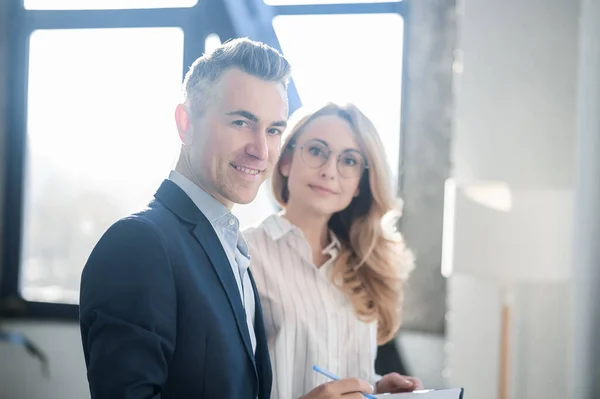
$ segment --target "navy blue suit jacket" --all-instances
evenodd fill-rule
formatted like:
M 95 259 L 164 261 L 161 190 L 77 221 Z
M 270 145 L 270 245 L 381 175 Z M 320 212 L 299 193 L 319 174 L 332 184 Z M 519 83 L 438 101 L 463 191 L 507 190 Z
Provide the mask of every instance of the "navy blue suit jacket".
M 155 194 L 155 198 L 145 210 L 118 221 L 107 230 L 90 255 L 82 274 L 80 304 L 80 327 L 92 399 L 193 398 L 269 399 L 272 381 L 271 369 L 259 298 L 251 275 L 256 304 L 255 329 L 257 343 L 256 355 L 253 354 L 244 311 L 236 281 L 223 248 L 211 224 L 182 190 L 171 181 L 166 180 Z

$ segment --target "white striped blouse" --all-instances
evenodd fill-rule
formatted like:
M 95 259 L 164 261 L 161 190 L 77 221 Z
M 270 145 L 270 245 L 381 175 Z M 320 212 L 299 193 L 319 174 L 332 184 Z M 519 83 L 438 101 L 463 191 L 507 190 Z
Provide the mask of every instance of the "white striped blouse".
M 250 267 L 254 276 L 261 300 L 273 371 L 272 399 L 297 399 L 319 385 L 330 380 L 312 370 L 312 365 L 318 365 L 342 377 L 357 377 L 363 379 L 374 385 L 377 378 L 374 367 L 377 346 L 377 322 L 365 323 L 358 319 L 348 298 L 330 280 L 331 268 L 339 253 L 340 243 L 331 232 L 331 244 L 322 252 L 331 258 L 318 269 L 312 262 L 312 251 L 301 230 L 278 215 L 272 215 L 259 225 L 244 232 L 249 247 L 251 258 Z

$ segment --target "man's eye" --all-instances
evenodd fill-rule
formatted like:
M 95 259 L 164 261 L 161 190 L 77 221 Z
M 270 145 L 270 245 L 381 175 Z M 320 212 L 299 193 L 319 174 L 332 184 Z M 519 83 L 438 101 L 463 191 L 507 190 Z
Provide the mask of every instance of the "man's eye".
M 248 122 L 241 120 L 235 120 L 237 121 L 233 121 L 233 124 L 237 126 L 242 127 L 248 126 Z
M 281 135 L 282 133 L 283 132 L 279 129 L 275 128 L 271 128 L 267 130 L 267 131 L 269 135 Z

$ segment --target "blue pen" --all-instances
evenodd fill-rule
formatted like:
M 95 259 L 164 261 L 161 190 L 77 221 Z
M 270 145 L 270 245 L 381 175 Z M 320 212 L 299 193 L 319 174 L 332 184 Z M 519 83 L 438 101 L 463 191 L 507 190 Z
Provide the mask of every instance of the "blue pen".
M 336 375 L 328 371 L 323 369 L 316 365 L 313 365 L 313 370 L 335 381 L 340 380 L 340 377 L 336 376 Z M 370 399 L 378 399 L 373 395 L 365 393 L 362 393 L 363 396 Z

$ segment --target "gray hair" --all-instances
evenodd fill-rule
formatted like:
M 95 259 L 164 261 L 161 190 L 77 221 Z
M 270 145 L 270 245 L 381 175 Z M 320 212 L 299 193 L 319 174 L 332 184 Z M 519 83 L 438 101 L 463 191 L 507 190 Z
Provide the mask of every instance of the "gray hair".
M 210 90 L 226 70 L 233 68 L 238 68 L 244 72 L 268 82 L 281 83 L 286 90 L 291 72 L 291 67 L 288 61 L 275 49 L 265 44 L 244 38 L 238 38 L 227 42 L 218 47 L 213 51 L 198 58 L 192 65 L 186 75 L 183 84 L 183 91 L 184 101 L 189 101 L 192 112 L 199 117 L 204 111 Z

